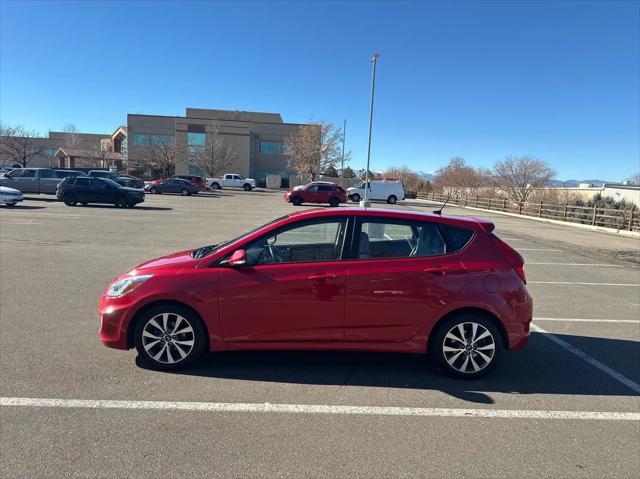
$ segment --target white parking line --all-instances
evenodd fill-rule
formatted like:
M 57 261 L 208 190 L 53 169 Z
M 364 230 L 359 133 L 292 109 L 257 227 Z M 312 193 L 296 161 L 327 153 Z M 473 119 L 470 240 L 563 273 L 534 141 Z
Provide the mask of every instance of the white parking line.
M 538 248 L 517 248 L 517 251 L 535 251 L 554 252 L 560 252 L 565 250 L 558 249 Z
M 622 268 L 626 268 L 626 266 L 610 264 L 602 264 L 580 263 L 569 263 L 547 262 L 526 262 L 524 266 L 533 265 L 541 265 L 564 266 L 575 266 L 598 267 L 603 267 Z
M 68 399 L 0 397 L 0 406 L 52 408 L 124 409 L 129 410 L 159 410 L 248 413 L 277 413 L 363 415 L 443 417 L 525 419 L 556 419 L 640 421 L 640 413 L 632 412 L 570 411 L 526 410 L 466 409 L 364 406 L 285 404 L 257 403 L 178 402 L 166 401 L 87 400 Z
M 568 318 L 551 318 L 537 317 L 532 321 L 543 321 L 566 322 L 590 322 L 621 323 L 625 323 L 640 324 L 640 320 L 611 319 L 596 319 Z
M 568 343 L 554 334 L 549 332 L 534 324 L 531 324 L 531 330 L 542 334 L 552 341 L 585 361 L 635 392 L 640 394 L 640 384 L 637 383 L 611 368 L 574 346 Z
M 544 284 L 567 285 L 578 285 L 615 286 L 640 287 L 640 284 L 630 283 L 611 283 L 589 282 L 577 282 L 555 281 L 528 281 L 527 284 Z

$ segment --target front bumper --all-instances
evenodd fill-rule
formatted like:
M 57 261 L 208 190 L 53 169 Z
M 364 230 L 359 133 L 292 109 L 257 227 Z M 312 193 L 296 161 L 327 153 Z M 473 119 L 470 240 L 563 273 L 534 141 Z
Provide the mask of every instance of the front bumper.
M 21 195 L 1 195 L 0 198 L 0 202 L 6 204 L 15 204 L 15 203 L 23 201 L 23 196 Z

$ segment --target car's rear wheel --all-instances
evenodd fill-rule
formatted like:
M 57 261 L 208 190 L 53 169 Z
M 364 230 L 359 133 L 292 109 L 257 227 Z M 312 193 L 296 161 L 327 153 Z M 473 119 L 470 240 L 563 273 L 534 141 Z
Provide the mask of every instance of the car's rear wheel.
M 215 182 L 210 185 L 210 187 L 213 189 L 220 189 L 220 184 L 216 182 Z
M 431 353 L 447 374 L 458 378 L 471 379 L 482 376 L 491 370 L 499 360 L 503 347 L 500 333 L 493 323 L 480 315 L 466 314 L 458 316 L 446 321 L 438 330 L 431 345 Z
M 397 201 L 397 197 L 394 195 L 390 195 L 387 200 L 387 203 L 390 204 L 395 204 Z
M 189 190 L 186 189 L 186 188 L 181 190 L 181 195 L 184 196 L 188 196 L 189 194 Z
M 122 208 L 126 207 L 127 203 L 125 197 L 120 195 L 117 195 L 114 199 L 114 205 L 117 207 Z
M 295 196 L 291 201 L 293 205 L 298 206 L 302 205 L 303 201 L 301 197 L 299 196 Z
M 135 337 L 135 344 L 141 360 L 152 369 L 161 370 L 177 370 L 188 366 L 201 357 L 205 349 L 206 343 L 205 331 L 199 317 L 189 309 L 178 305 L 162 305 L 149 310 L 136 322 Z
M 151 187 L 149 190 L 150 193 L 154 194 L 158 194 L 159 192 L 157 188 L 155 187 Z
M 65 193 L 63 197 L 63 202 L 68 206 L 74 206 L 78 203 L 77 198 L 75 194 L 73 193 Z
M 359 202 L 360 200 L 360 195 L 357 193 L 356 193 L 351 196 L 351 200 L 354 202 Z
M 251 191 L 252 189 L 251 185 L 247 183 L 243 185 L 244 192 L 245 191 Z
M 329 199 L 329 205 L 332 207 L 338 207 L 340 203 L 340 202 L 339 198 L 333 197 Z

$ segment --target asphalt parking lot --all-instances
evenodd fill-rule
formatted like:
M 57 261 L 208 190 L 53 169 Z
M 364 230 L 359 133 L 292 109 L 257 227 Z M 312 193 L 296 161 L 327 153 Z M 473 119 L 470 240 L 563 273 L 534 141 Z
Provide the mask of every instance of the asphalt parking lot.
M 180 373 L 153 372 L 136 366 L 136 353 L 107 349 L 98 342 L 97 299 L 110 280 L 141 262 L 170 252 L 216 243 L 294 210 L 277 191 L 223 191 L 190 197 L 148 195 L 144 204 L 129 210 L 105 206 L 69 207 L 47 198 L 29 199 L 13 209 L 0 208 L 0 394 L 2 477 L 121 476 L 348 477 L 639 477 L 640 469 L 640 239 L 449 207 L 449 214 L 479 215 L 493 219 L 498 234 L 522 253 L 534 303 L 535 329 L 527 349 L 510 353 L 490 375 L 472 382 L 447 378 L 425 359 L 418 356 L 351 353 L 251 352 L 210 354 L 200 365 Z M 405 207 L 423 209 L 432 207 L 414 202 Z

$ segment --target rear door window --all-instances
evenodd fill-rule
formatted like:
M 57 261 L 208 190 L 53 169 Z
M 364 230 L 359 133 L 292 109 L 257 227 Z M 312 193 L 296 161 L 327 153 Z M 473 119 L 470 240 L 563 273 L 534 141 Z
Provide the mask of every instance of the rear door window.
M 377 259 L 398 258 L 427 257 L 443 255 L 448 252 L 444 238 L 436 223 L 415 221 L 398 220 L 391 218 L 378 218 L 362 221 L 358 241 L 358 251 L 357 258 L 362 259 Z
M 462 250 L 469 242 L 475 233 L 472 230 L 455 226 L 440 223 L 439 228 L 446 244 L 446 253 L 452 253 Z

